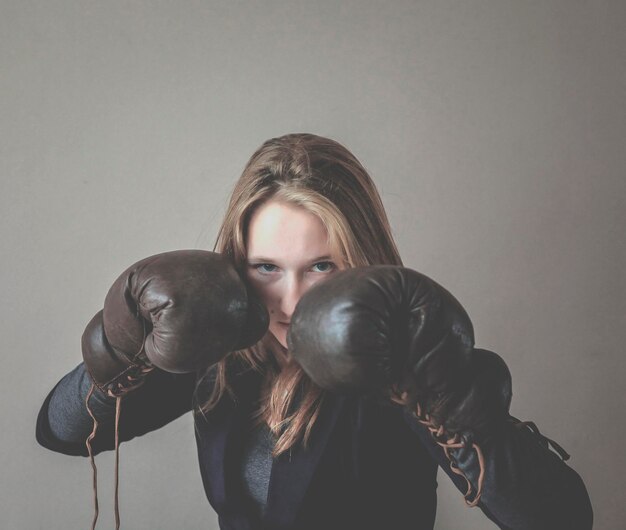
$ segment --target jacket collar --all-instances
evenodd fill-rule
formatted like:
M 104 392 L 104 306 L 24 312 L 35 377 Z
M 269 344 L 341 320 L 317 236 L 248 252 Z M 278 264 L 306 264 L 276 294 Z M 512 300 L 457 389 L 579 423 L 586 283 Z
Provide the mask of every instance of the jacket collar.
M 205 436 L 203 443 L 209 459 L 209 485 L 215 505 L 221 515 L 239 520 L 238 528 L 251 528 L 255 526 L 250 519 L 240 514 L 246 502 L 239 486 L 239 453 L 243 439 L 248 435 L 249 419 L 260 390 L 260 375 L 252 371 L 239 375 L 234 386 L 237 402 L 225 397 L 204 425 Z M 299 444 L 274 460 L 271 470 L 266 510 L 263 519 L 263 525 L 269 528 L 287 528 L 292 526 L 311 480 L 344 406 L 345 398 L 327 393 L 306 450 Z
M 263 520 L 268 528 L 290 528 L 294 523 L 299 509 L 314 473 L 327 445 L 343 406 L 344 398 L 326 395 L 320 413 L 306 449 L 304 449 L 300 443 L 287 452 L 282 454 L 273 462 L 270 479 L 266 511 Z

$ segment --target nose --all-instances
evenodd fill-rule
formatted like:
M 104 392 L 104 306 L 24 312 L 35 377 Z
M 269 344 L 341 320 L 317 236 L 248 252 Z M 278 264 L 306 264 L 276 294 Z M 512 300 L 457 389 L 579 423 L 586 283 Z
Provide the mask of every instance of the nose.
M 287 279 L 286 285 L 281 297 L 280 304 L 280 310 L 286 319 L 290 320 L 292 315 L 299 300 L 306 290 L 304 283 L 300 278 L 295 277 L 291 277 Z

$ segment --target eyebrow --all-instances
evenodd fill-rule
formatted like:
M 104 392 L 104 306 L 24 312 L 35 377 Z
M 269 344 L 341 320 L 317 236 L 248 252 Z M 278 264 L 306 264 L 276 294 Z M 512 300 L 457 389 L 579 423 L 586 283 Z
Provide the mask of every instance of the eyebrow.
M 268 263 L 266 262 L 273 263 L 277 261 L 274 259 L 261 256 L 254 256 L 247 258 L 248 262 L 252 261 L 259 262 Z M 311 263 L 326 260 L 333 260 L 332 256 L 326 255 L 320 256 L 308 261 Z

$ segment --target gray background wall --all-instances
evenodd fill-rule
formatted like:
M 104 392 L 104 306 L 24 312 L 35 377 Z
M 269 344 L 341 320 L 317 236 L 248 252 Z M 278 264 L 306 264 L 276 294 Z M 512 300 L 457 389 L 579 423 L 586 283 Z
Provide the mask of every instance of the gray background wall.
M 624 419 L 625 224 L 625 3 L 621 1 L 313 1 L 219 2 L 2 0 L 0 17 L 1 283 L 0 331 L 3 345 L 0 527 L 10 529 L 88 528 L 93 510 L 89 460 L 54 454 L 35 444 L 35 417 L 45 396 L 57 380 L 80 361 L 79 339 L 86 323 L 101 306 L 110 283 L 129 264 L 152 253 L 179 248 L 211 248 L 231 188 L 250 154 L 266 138 L 298 130 L 334 137 L 352 149 L 376 178 L 406 264 L 436 278 L 460 299 L 474 320 L 478 345 L 498 351 L 510 365 L 514 382 L 513 415 L 534 421 L 572 454 L 571 465 L 584 477 L 594 504 L 597 529 L 615 529 L 624 522 Z M 204 496 L 196 458 L 191 415 L 121 447 L 122 524 L 127 528 L 216 528 L 216 519 Z M 493 528 L 478 510 L 469 510 L 442 473 L 437 528 Z M 98 456 L 102 528 L 113 527 L 112 454 Z

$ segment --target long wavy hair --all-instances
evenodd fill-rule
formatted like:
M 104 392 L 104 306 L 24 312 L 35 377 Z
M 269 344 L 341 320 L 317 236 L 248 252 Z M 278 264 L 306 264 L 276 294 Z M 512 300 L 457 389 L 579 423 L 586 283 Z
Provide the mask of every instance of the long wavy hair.
M 342 258 L 347 267 L 382 264 L 402 265 L 383 205 L 375 185 L 365 169 L 353 154 L 336 141 L 315 135 L 300 133 L 269 139 L 252 155 L 234 188 L 224 220 L 219 230 L 214 249 L 230 258 L 241 275 L 245 279 L 246 255 L 246 240 L 249 222 L 254 211 L 270 199 L 301 207 L 317 216 L 326 228 L 331 249 Z M 246 349 L 234 352 L 199 375 L 194 395 L 194 413 L 205 417 L 227 395 L 232 399 L 237 399 L 230 383 L 241 371 L 241 367 L 259 372 L 263 376 L 264 388 L 254 415 L 253 426 L 265 422 L 277 440 L 272 455 L 278 456 L 300 441 L 306 445 L 323 403 L 324 391 L 315 385 L 294 360 L 281 367 L 275 360 L 276 353 L 288 358 L 285 349 L 269 331 L 258 343 Z M 198 395 L 206 382 L 210 383 L 204 396 Z

